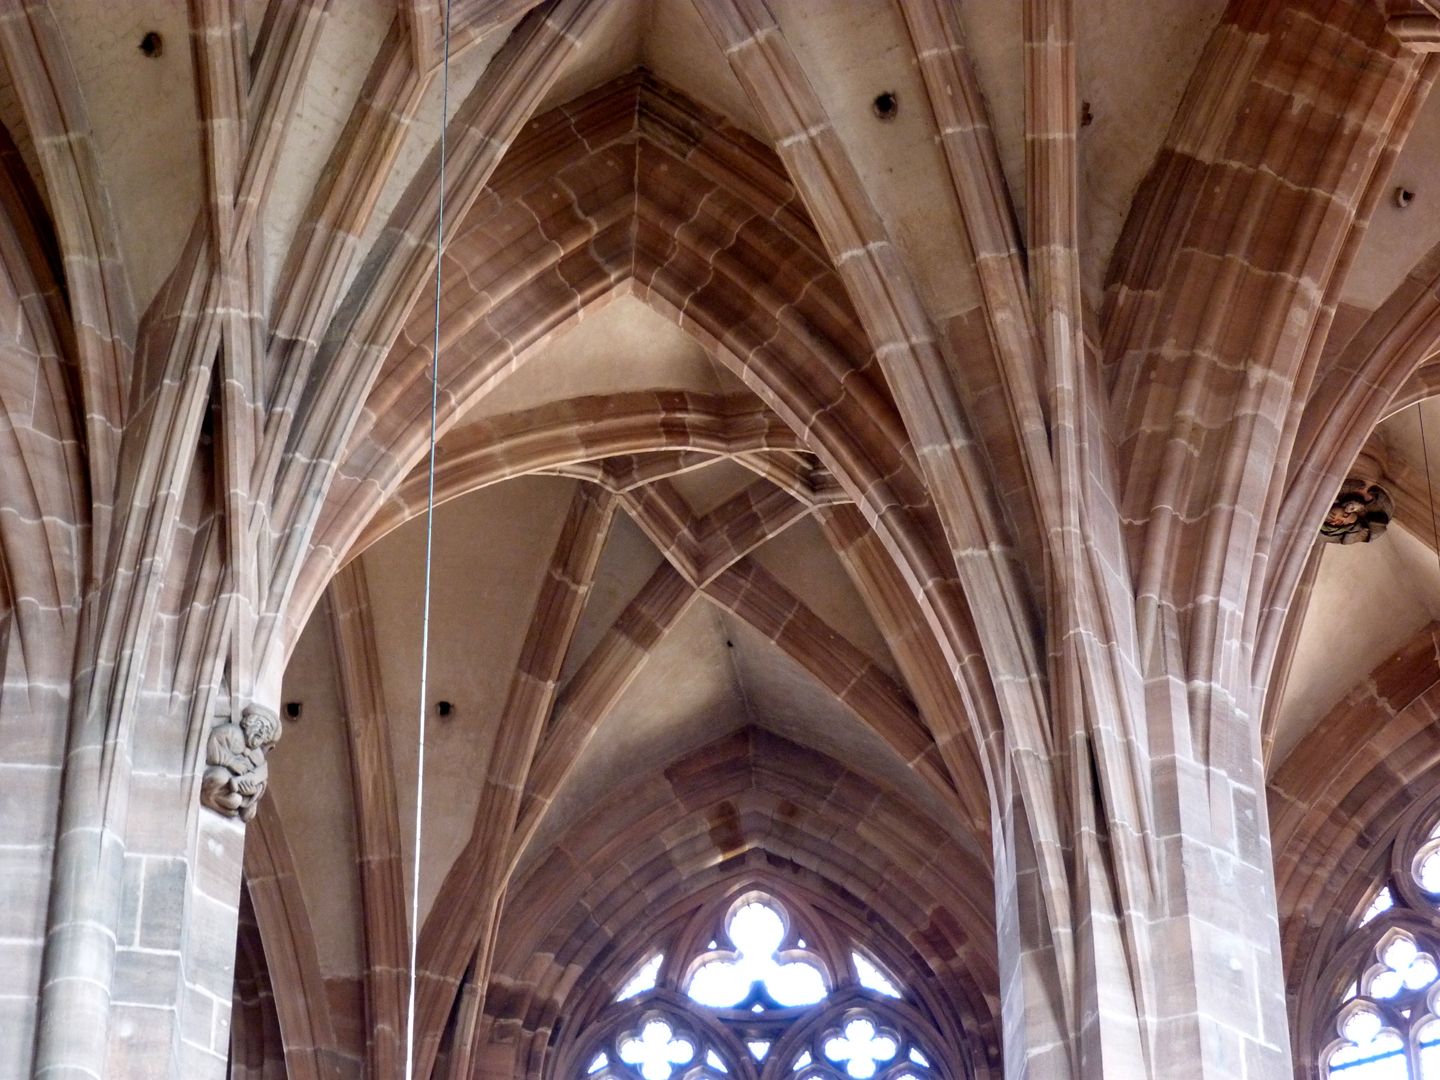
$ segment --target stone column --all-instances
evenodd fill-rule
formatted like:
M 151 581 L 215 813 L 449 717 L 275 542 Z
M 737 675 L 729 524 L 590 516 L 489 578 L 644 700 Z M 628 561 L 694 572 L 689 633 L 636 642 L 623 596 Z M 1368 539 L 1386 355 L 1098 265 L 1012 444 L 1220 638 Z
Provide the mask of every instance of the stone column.
M 40 996 L 40 1022 L 33 1066 L 28 1060 L 29 1045 L 0 1075 L 92 1076 L 168 1076 L 180 1080 L 221 1080 L 227 1073 L 230 1015 L 245 829 L 240 813 L 219 813 L 200 802 L 204 768 L 214 753 L 216 725 L 211 725 L 215 687 L 200 686 L 176 706 L 170 693 L 147 690 L 139 695 L 129 757 L 123 767 L 123 791 L 102 816 L 97 802 L 76 797 L 76 790 L 92 783 L 99 768 L 76 768 L 73 754 L 62 805 L 61 839 L 52 875 L 37 876 L 37 891 L 50 897 L 46 966 L 62 973 L 62 984 L 79 983 L 79 992 L 55 994 L 51 985 Z M 109 774 L 114 784 L 122 781 L 118 768 Z
M 1113 838 L 1132 824 L 1114 819 L 1095 786 L 1077 784 L 1057 794 L 1053 808 L 1062 836 L 1044 835 L 1018 797 L 998 824 L 995 842 L 997 915 L 1006 1075 L 1045 1078 L 1145 1077 L 1154 1080 L 1249 1077 L 1289 1080 L 1291 1067 L 1283 975 L 1258 730 L 1238 708 L 1209 712 L 1212 754 L 1208 767 L 1197 762 L 1187 740 L 1167 739 L 1175 701 L 1152 701 L 1147 717 L 1151 742 L 1145 777 L 1152 819 L 1133 860 Z M 1047 856 L 1053 874 L 1057 855 L 1063 878 L 1057 889 L 1040 868 Z
M 35 1036 L 66 737 L 69 693 L 68 658 L 59 655 L 64 649 L 34 651 L 22 660 L 18 655 L 18 633 L 12 622 L 2 637 L 7 674 L 0 690 L 0 1034 L 0 1080 L 18 1080 L 29 1075 Z M 63 643 L 70 638 L 65 633 L 37 637 Z
M 1202 722 L 1191 705 L 1191 729 L 1209 733 L 1209 765 L 1198 761 L 1189 738 L 1167 738 L 1175 729 L 1171 703 L 1154 703 L 1150 722 L 1157 888 L 1144 962 L 1155 972 L 1153 1046 L 1156 1076 L 1177 1078 L 1203 1075 L 1290 1078 L 1292 1070 L 1259 725 L 1233 697 L 1228 703 L 1211 703 Z M 1152 681 L 1151 700 L 1161 694 Z
M 131 779 L 131 805 L 127 818 L 105 1075 L 118 1076 L 156 1075 L 160 1067 L 176 1078 L 224 1078 L 229 1050 L 229 1027 L 245 826 L 238 816 L 223 815 L 201 804 L 198 792 L 205 763 L 203 742 L 193 760 L 183 761 L 186 748 L 197 749 L 188 734 L 188 717 L 171 718 L 136 736 L 136 756 Z

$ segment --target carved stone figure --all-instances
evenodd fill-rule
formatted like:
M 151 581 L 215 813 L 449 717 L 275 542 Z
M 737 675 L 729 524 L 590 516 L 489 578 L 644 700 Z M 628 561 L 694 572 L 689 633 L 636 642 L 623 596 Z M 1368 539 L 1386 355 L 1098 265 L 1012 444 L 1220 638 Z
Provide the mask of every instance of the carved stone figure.
M 1388 492 L 1378 484 L 1353 477 L 1346 480 L 1321 526 L 1321 537 L 1325 542 L 1347 544 L 1369 542 L 1383 533 L 1390 521 L 1393 510 L 1393 502 Z
M 281 733 L 280 720 L 272 711 L 253 704 L 245 707 L 238 723 L 232 720 L 214 727 L 208 738 L 206 750 L 206 768 L 202 777 L 201 804 L 227 817 L 237 817 L 246 822 L 253 818 L 268 781 L 267 754 L 279 740 Z

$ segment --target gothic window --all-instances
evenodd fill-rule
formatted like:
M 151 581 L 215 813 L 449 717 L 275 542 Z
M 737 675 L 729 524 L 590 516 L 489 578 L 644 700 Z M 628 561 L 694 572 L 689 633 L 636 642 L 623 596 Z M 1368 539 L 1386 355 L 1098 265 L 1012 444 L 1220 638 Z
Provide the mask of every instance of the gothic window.
M 1370 893 L 1337 960 L 1342 965 L 1334 984 L 1341 987 L 1336 996 L 1329 1040 L 1321 1050 L 1320 1074 L 1333 1080 L 1440 1080 L 1440 823 L 1426 831 L 1409 830 L 1396 841 L 1389 878 Z
M 663 950 L 642 958 L 623 974 L 612 1000 L 577 1039 L 562 1080 L 963 1080 L 963 1071 L 947 1068 L 941 1037 L 905 986 L 861 942 L 848 940 L 834 923 L 801 902 L 752 889 L 704 910 Z

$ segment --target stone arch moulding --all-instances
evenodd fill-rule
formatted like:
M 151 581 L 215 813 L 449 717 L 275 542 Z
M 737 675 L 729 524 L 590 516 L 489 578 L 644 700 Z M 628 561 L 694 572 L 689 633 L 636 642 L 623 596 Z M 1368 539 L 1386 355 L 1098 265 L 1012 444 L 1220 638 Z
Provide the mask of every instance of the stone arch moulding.
M 618 455 L 687 450 L 717 458 L 732 457 L 754 450 L 798 450 L 804 448 L 793 432 L 767 410 L 725 397 L 668 391 L 567 399 L 465 427 L 463 438 L 450 440 L 436 470 L 436 504 L 505 480 L 542 471 L 556 471 Z M 385 535 L 425 511 L 424 475 L 416 471 L 408 475 L 376 512 L 352 546 L 351 558 Z M 577 417 L 594 417 L 582 423 Z
M 452 431 L 471 406 L 539 352 L 545 342 L 598 306 L 628 292 L 693 336 L 749 387 L 776 417 L 760 434 L 815 453 L 868 521 L 912 595 L 951 672 L 963 682 L 966 708 L 930 716 L 937 742 L 959 735 L 981 749 L 999 744 L 971 728 L 993 725 L 993 697 L 938 519 L 933 514 L 909 441 L 845 291 L 779 163 L 762 145 L 641 74 L 621 78 L 527 125 L 447 248 L 441 431 Z M 335 570 L 367 541 L 408 514 L 406 479 L 425 455 L 428 421 L 428 344 L 433 310 L 422 304 L 411 311 L 368 394 L 319 516 L 313 544 L 286 610 L 286 641 L 293 642 Z M 457 466 L 450 494 L 551 461 L 534 430 L 514 432 L 515 444 L 491 460 Z M 659 402 L 649 437 L 632 431 L 626 451 L 664 446 L 679 406 Z M 551 430 L 558 440 L 581 444 L 584 417 L 564 417 L 560 402 Z
M 1257 684 L 1268 686 L 1263 721 L 1268 752 L 1302 618 L 1291 616 L 1308 610 L 1310 586 L 1320 563 L 1311 541 L 1332 492 L 1337 490 L 1379 424 L 1399 412 L 1440 394 L 1440 248 L 1438 244 L 1421 257 L 1394 291 L 1349 334 L 1335 333 L 1334 346 L 1321 357 L 1317 376 L 1297 414 L 1295 448 L 1282 496 L 1276 535 L 1281 539 L 1276 567 L 1266 586 L 1270 613 L 1263 621 L 1262 638 L 1269 644 L 1257 649 Z
M 1433 797 L 1414 803 L 1387 832 L 1387 838 L 1346 882 L 1340 896 L 1346 901 L 1330 921 L 1325 948 L 1307 959 L 1297 1029 L 1297 1074 L 1309 1077 L 1326 1078 L 1329 1068 L 1349 1057 L 1377 1057 L 1388 1053 L 1412 1059 L 1412 1071 L 1423 1048 L 1440 1041 L 1440 866 L 1440 799 Z
M 928 609 L 928 620 L 955 668 L 974 684 L 971 698 L 988 699 L 989 692 L 975 676 L 973 649 L 961 653 L 943 639 L 973 639 L 973 628 L 948 565 L 943 532 L 929 505 L 909 441 L 845 294 L 778 163 L 763 146 L 714 117 L 701 118 L 696 107 L 642 74 L 624 77 L 530 123 L 445 255 L 457 268 L 446 289 L 445 354 L 454 361 L 442 373 L 442 432 L 454 426 L 470 406 L 591 308 L 628 291 L 691 334 L 745 382 L 835 477 L 880 536 L 902 574 Z M 331 488 L 286 617 L 292 643 L 334 571 L 371 535 L 371 521 L 406 512 L 392 503 L 425 450 L 427 311 L 422 304 L 410 316 L 369 395 Z
M 1278 540 L 1275 568 L 1266 581 L 1266 608 L 1272 612 L 1262 623 L 1261 638 L 1272 646 L 1257 649 L 1257 685 L 1269 683 L 1276 655 L 1283 655 L 1288 613 L 1294 597 L 1301 591 L 1311 540 L 1329 500 L 1376 426 L 1388 416 L 1440 391 L 1440 376 L 1435 368 L 1436 342 L 1440 340 L 1440 248 L 1439 244 L 1424 255 L 1391 294 L 1334 353 L 1321 355 L 1313 383 L 1296 410 L 1293 452 L 1281 496 L 1275 533 Z
M 1288 756 L 1268 784 L 1282 947 L 1297 1075 L 1318 1078 L 1320 1054 L 1334 1029 L 1338 994 L 1355 975 L 1355 958 L 1374 946 L 1373 935 L 1357 934 L 1358 925 L 1378 887 L 1399 882 L 1398 896 L 1415 912 L 1431 906 L 1408 880 L 1403 856 L 1424 842 L 1426 832 L 1439 820 L 1440 736 L 1433 719 L 1440 711 L 1440 673 L 1435 659 L 1440 648 L 1440 624 L 1431 623 L 1336 705 Z
M 272 980 L 266 959 L 262 935 L 256 921 L 247 886 L 242 886 L 236 950 L 234 992 L 230 1026 L 230 1076 L 235 1080 L 264 1080 L 266 1076 L 285 1075 L 285 1053 L 279 1018 L 275 1007 Z
M 945 1050 L 954 1079 L 999 1075 L 999 1002 L 983 988 L 997 985 L 988 874 L 919 811 L 823 756 L 824 782 L 804 773 L 818 755 L 761 730 L 750 729 L 697 750 L 605 801 L 522 869 L 510 892 L 496 939 L 500 943 L 470 1059 L 500 1073 L 569 1076 L 585 1050 L 583 1032 L 610 1006 L 620 986 L 660 948 L 677 957 L 714 938 L 716 917 L 745 893 L 761 890 L 802 912 L 824 912 L 822 921 L 803 915 L 806 943 L 833 965 L 848 938 L 906 991 Z M 836 812 L 856 822 L 843 851 L 834 841 Z M 685 972 L 677 968 L 662 975 L 675 991 Z

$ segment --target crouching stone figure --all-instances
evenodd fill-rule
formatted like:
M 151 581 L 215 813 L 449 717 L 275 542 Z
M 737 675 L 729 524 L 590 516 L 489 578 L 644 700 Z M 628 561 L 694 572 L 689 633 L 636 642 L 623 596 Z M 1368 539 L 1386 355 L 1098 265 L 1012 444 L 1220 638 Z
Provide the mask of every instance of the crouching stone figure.
M 267 754 L 280 739 L 281 725 L 276 713 L 254 704 L 245 707 L 238 723 L 232 720 L 214 727 L 208 738 L 206 750 L 206 768 L 202 776 L 201 804 L 227 817 L 237 817 L 246 822 L 253 818 L 268 781 Z
M 1352 477 L 1346 479 L 1321 527 L 1321 540 L 1330 543 L 1350 544 L 1370 542 L 1384 533 L 1391 519 L 1394 509 L 1393 500 L 1387 491 L 1378 484 L 1360 478 Z

